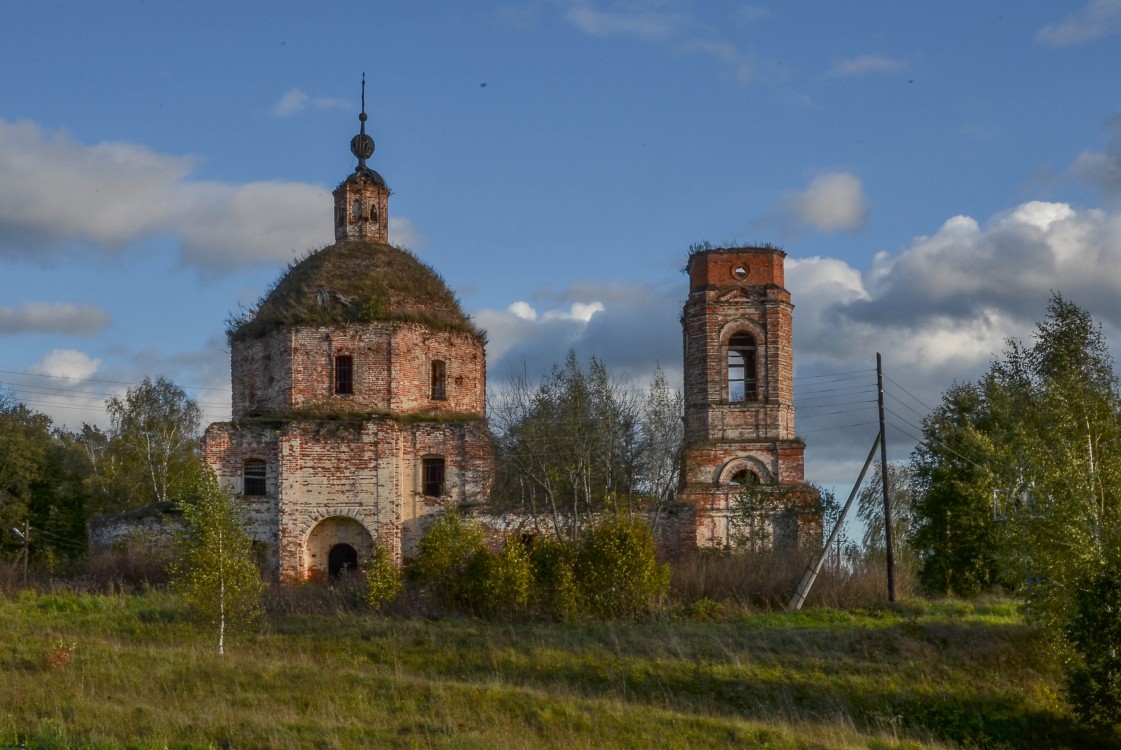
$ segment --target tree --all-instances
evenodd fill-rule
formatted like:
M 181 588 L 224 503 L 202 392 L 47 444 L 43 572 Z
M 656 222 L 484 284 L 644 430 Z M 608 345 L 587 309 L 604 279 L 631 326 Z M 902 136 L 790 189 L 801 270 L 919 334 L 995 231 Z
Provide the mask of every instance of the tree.
M 563 367 L 558 366 L 534 388 L 524 373 L 512 379 L 494 398 L 489 409 L 497 447 L 497 479 L 494 496 L 498 507 L 518 507 L 547 522 L 555 537 L 577 539 L 602 512 L 631 512 L 641 506 L 654 508 L 656 513 L 672 500 L 677 481 L 681 434 L 681 395 L 670 390 L 661 369 L 656 370 L 651 388 L 644 398 L 623 381 L 612 377 L 602 362 L 593 357 L 585 368 L 570 350 Z
M 0 393 L 0 527 L 0 538 L 5 540 L 0 548 L 12 549 L 24 544 L 7 533 L 13 527 L 24 528 L 25 524 L 31 524 L 31 554 L 45 557 L 49 560 L 76 557 L 84 553 L 86 544 L 87 497 L 83 482 L 89 471 L 88 463 L 68 432 L 53 429 L 51 419 L 16 402 L 9 394 Z
M 178 495 L 197 467 L 196 446 L 202 415 L 199 405 L 181 388 L 162 376 L 153 381 L 147 377 L 138 385 L 127 390 L 125 396 L 109 398 L 106 406 L 112 426 L 107 453 L 97 465 L 102 486 L 111 487 L 125 494 L 114 503 L 107 503 L 107 510 L 117 511 L 154 503 L 166 503 Z M 96 435 L 87 432 L 88 437 L 96 440 Z
M 910 465 L 890 463 L 888 467 L 888 484 L 892 518 L 893 558 L 896 574 L 910 580 L 917 568 L 915 552 L 911 543 L 914 521 L 914 479 Z M 885 571 L 887 562 L 882 473 L 881 467 L 877 464 L 871 480 L 861 490 L 857 498 L 857 513 L 864 525 L 863 548 L 863 562 Z
M 555 536 L 576 538 L 592 513 L 602 511 L 610 499 L 632 499 L 638 474 L 639 406 L 623 385 L 612 380 L 603 364 L 593 357 L 586 369 L 580 365 L 574 352 L 569 350 L 564 367 L 557 367 L 533 389 L 524 374 L 514 379 L 500 395 L 492 413 L 492 426 L 496 432 L 498 480 L 495 489 L 499 504 L 520 505 L 534 514 L 546 513 Z
M 640 471 L 640 486 L 643 493 L 652 503 L 655 511 L 652 525 L 656 530 L 663 510 L 673 502 L 680 479 L 681 455 L 684 436 L 683 411 L 683 397 L 680 391 L 670 389 L 664 373 L 659 365 L 655 370 L 652 382 L 642 407 Z
M 223 654 L 227 625 L 249 625 L 259 614 L 263 584 L 255 559 L 252 542 L 239 507 L 210 469 L 200 469 L 190 477 L 177 504 L 186 522 L 187 530 L 180 542 L 177 557 L 171 568 L 172 587 L 185 601 L 198 619 L 217 627 L 218 653 Z
M 1116 561 L 1112 561 L 1079 585 L 1074 594 L 1075 605 L 1073 616 L 1066 629 L 1066 635 L 1076 656 L 1066 676 L 1067 693 L 1076 714 L 1080 720 L 1091 725 L 1108 726 L 1121 723 L 1121 570 Z
M 1104 336 L 1088 313 L 1054 293 L 1029 345 L 1014 339 L 977 385 L 957 386 L 944 396 L 942 407 L 927 418 L 915 461 L 921 496 L 916 508 L 921 523 L 915 541 L 923 555 L 923 577 L 963 594 L 960 575 L 974 573 L 973 583 L 1002 576 L 1025 598 L 1027 615 L 1041 627 L 1069 664 L 1085 663 L 1084 671 L 1072 670 L 1069 684 L 1071 700 L 1086 702 L 1094 716 L 1121 716 L 1118 662 L 1092 658 L 1086 647 L 1121 653 L 1117 628 L 1101 627 L 1102 622 L 1116 620 L 1117 560 L 1121 559 L 1121 396 Z
M 990 378 L 979 384 L 955 384 L 943 394 L 941 404 L 923 420 L 923 439 L 917 444 L 911 463 L 916 491 L 913 532 L 910 539 L 920 564 L 920 582 L 929 593 L 970 596 L 995 585 L 1001 580 L 999 548 L 1001 530 L 993 512 L 993 494 L 1000 481 L 992 469 L 1001 465 L 994 437 L 997 419 L 992 410 L 989 397 L 997 388 Z
M 4 534 L 2 538 L 7 538 L 7 532 L 14 526 L 22 527 L 28 518 L 34 486 L 46 469 L 50 438 L 51 419 L 45 415 L 34 412 L 22 404 L 15 403 L 8 394 L 0 394 L 0 521 Z M 10 549 L 23 542 L 12 539 L 5 546 Z
M 1015 574 L 1034 618 L 1053 634 L 1062 634 L 1075 609 L 1074 593 L 1121 550 L 1121 398 L 1105 338 L 1090 315 L 1057 294 L 1049 302 L 1047 318 L 1038 325 L 1031 347 L 1013 342 L 1004 360 L 996 365 L 992 377 L 999 387 L 993 400 L 999 427 L 994 438 L 1004 444 L 1004 486 L 1007 490 L 1004 513 L 1008 573 Z M 1000 476 L 1001 467 L 994 467 L 993 474 Z

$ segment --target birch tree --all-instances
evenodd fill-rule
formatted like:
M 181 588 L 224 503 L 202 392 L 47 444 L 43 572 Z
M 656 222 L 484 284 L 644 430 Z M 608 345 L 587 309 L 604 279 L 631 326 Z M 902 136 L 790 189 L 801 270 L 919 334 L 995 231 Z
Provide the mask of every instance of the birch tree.
M 235 501 L 219 483 L 213 472 L 207 469 L 195 472 L 178 504 L 188 528 L 180 543 L 177 557 L 171 568 L 172 589 L 188 604 L 196 618 L 216 628 L 218 654 L 224 654 L 225 638 L 228 627 L 250 625 L 260 613 L 260 601 L 263 585 L 243 516 Z
M 169 503 L 197 466 L 196 448 L 202 415 L 200 407 L 181 387 L 162 377 L 152 380 L 146 377 L 140 384 L 127 390 L 125 395 L 110 398 L 105 405 L 111 422 L 109 455 L 102 465 L 103 469 L 112 471 L 111 486 L 130 493 L 117 501 L 115 511 L 156 502 Z

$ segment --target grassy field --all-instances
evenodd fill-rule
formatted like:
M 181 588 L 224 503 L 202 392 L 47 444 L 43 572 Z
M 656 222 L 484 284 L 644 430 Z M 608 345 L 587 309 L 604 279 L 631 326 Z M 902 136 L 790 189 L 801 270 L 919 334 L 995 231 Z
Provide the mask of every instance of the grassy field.
M 0 601 L 0 747 L 56 748 L 177 747 L 283 748 L 444 747 L 454 748 L 615 747 L 917 748 L 922 747 L 1117 747 L 1121 737 L 1090 734 L 1073 725 L 1059 693 L 1058 668 L 1012 603 L 914 603 L 895 610 L 814 610 L 793 614 L 680 618 L 637 624 L 499 624 L 470 620 L 382 619 L 364 614 L 274 616 L 257 631 L 234 638 L 225 657 L 216 656 L 212 635 L 189 624 L 172 597 L 158 592 L 140 595 L 45 594 L 26 591 Z

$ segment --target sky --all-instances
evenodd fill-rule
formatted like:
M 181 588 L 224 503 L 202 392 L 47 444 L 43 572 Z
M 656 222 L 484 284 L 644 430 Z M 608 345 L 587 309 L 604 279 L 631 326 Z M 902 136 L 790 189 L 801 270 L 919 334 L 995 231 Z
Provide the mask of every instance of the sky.
M 331 190 L 355 168 L 348 141 L 357 131 L 361 76 L 365 73 L 368 128 L 378 147 L 369 164 L 391 185 L 390 238 L 438 270 L 488 335 L 488 377 L 495 386 L 522 369 L 536 379 L 572 349 L 642 388 L 657 365 L 681 383 L 681 308 L 688 290 L 683 268 L 692 243 L 781 245 L 794 304 L 797 428 L 806 441 L 807 479 L 830 485 L 851 484 L 875 435 L 875 357 L 884 355 L 891 459 L 906 460 L 924 415 L 950 384 L 978 378 L 1011 337 L 1028 338 L 1055 291 L 1094 314 L 1116 354 L 1121 343 L 1121 90 L 1114 84 L 1121 59 L 1121 0 L 946 2 L 776 3 L 574 0 L 514 2 L 74 2 L 0 4 L 0 226 L 0 388 L 64 426 L 107 425 L 103 401 L 147 376 L 169 377 L 200 401 L 209 422 L 229 417 L 229 357 L 223 321 L 263 293 L 290 262 L 333 240 Z

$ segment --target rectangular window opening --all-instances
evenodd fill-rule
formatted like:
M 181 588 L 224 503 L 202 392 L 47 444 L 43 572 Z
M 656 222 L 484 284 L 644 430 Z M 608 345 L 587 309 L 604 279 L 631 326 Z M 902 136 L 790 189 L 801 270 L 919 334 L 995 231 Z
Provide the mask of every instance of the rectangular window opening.
M 251 496 L 266 496 L 266 462 L 262 460 L 254 459 L 245 460 L 243 471 L 243 494 L 248 497 Z
M 334 393 L 341 395 L 349 395 L 353 393 L 353 360 L 351 355 L 340 355 L 335 358 L 335 381 Z
M 431 366 L 431 398 L 434 400 L 446 400 L 446 365 L 444 361 L 434 360 Z
M 445 472 L 445 461 L 443 457 L 423 458 L 422 468 L 423 495 L 433 497 L 439 497 L 444 494 Z

